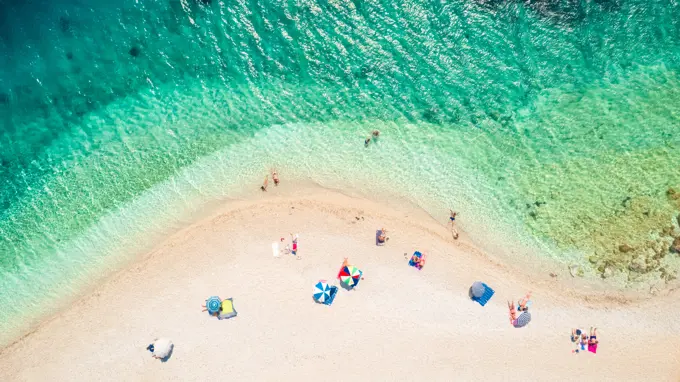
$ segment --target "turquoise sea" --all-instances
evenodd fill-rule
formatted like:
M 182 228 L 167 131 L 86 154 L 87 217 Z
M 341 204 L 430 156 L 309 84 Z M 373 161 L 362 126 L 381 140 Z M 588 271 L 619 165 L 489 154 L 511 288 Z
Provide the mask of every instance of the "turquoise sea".
M 585 273 L 634 283 L 647 276 L 669 281 L 676 276 L 678 256 L 668 249 L 679 232 L 677 218 L 680 200 L 680 4 L 674 0 L 470 0 L 466 1 L 386 0 L 108 0 L 104 1 L 62 0 L 25 2 L 0 0 L 0 345 L 55 307 L 43 302 L 77 295 L 89 280 L 104 277 L 159 236 L 183 224 L 200 205 L 231 197 L 250 186 L 255 193 L 266 170 L 275 165 L 286 181 L 306 180 L 348 192 L 379 193 L 388 190 L 421 206 L 444 223 L 451 207 L 461 212 L 460 225 L 479 244 L 516 242 L 563 263 L 582 265 Z M 381 131 L 380 140 L 364 148 L 363 140 L 374 128 Z

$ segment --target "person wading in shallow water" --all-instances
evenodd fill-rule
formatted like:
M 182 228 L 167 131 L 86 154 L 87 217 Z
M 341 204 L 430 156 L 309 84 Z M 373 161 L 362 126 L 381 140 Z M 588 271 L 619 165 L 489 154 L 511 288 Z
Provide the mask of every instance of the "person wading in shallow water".
M 260 189 L 263 191 L 267 191 L 268 183 L 268 177 L 270 176 L 266 175 L 264 180 L 263 184 Z
M 450 210 L 450 214 L 449 221 L 451 225 L 451 230 L 453 239 L 456 240 L 458 239 L 459 235 L 457 231 L 454 226 L 457 214 L 457 212 L 455 212 L 452 210 Z

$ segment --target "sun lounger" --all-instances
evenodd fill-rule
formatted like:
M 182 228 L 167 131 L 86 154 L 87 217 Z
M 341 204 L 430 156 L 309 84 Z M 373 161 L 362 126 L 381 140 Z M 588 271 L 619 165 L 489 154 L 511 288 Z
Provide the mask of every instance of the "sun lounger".
M 237 316 L 237 311 L 236 313 L 233 303 L 233 299 L 231 298 L 227 298 L 229 299 L 222 300 L 222 306 L 221 304 L 222 310 L 217 318 L 221 320 L 224 319 L 234 318 L 233 317 Z
M 485 289 L 483 294 L 479 298 L 472 296 L 472 300 L 478 302 L 481 306 L 485 306 L 493 295 L 496 292 L 487 285 L 488 284 L 482 283 Z

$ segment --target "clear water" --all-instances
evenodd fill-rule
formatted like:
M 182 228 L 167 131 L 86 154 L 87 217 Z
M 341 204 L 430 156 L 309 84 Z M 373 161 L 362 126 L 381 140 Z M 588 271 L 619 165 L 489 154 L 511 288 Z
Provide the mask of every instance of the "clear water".
M 595 274 L 622 275 L 632 282 L 644 276 L 672 279 L 676 257 L 667 250 L 678 229 L 676 219 L 680 202 L 667 192 L 680 189 L 680 5 L 675 1 L 612 0 L 519 2 L 515 1 L 282 1 L 111 0 L 101 3 L 61 0 L 29 3 L 0 0 L 0 344 L 48 310 L 40 300 L 76 294 L 88 281 L 107 274 L 129 255 L 187 217 L 201 203 L 235 195 L 245 185 L 256 188 L 267 168 L 276 165 L 288 180 L 307 179 L 327 186 L 370 193 L 388 191 L 417 203 L 444 222 L 449 206 L 461 211 L 461 225 L 480 245 L 513 239 L 565 263 L 580 262 Z M 363 139 L 375 128 L 382 132 L 379 143 L 364 147 Z

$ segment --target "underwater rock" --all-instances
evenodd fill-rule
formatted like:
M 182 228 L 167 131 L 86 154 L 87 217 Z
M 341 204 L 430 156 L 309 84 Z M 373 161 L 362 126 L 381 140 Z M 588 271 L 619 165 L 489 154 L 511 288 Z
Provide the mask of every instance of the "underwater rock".
M 648 266 L 644 258 L 638 257 L 637 256 L 629 265 L 629 270 L 640 273 L 644 273 L 648 270 Z
M 6 93 L 2 92 L 0 92 L 0 104 L 9 104 L 10 102 L 10 95 Z
M 572 277 L 578 277 L 576 276 L 582 277 L 583 275 L 583 269 L 578 265 L 570 265 L 569 267 L 569 271 Z
M 74 57 L 72 52 L 67 52 L 66 57 L 68 60 L 72 60 L 73 58 Z
M 618 248 L 620 252 L 627 253 L 633 251 L 634 249 L 633 247 L 627 244 L 623 244 L 618 247 Z
M 59 25 L 61 32 L 66 33 L 70 32 L 71 30 L 71 24 L 70 20 L 66 17 L 64 16 L 60 16 L 59 21 Z
M 679 236 L 677 237 L 676 237 L 671 245 L 670 249 L 672 252 L 680 254 L 680 236 Z
M 670 187 L 669 187 L 666 192 L 667 197 L 672 200 L 679 200 L 680 198 L 680 193 L 676 192 L 674 188 Z
M 129 54 L 134 57 L 138 57 L 141 53 L 141 49 L 139 47 L 135 46 L 134 46 L 129 50 Z
M 606 267 L 602 273 L 602 278 L 608 278 L 613 276 L 613 271 L 610 267 Z

